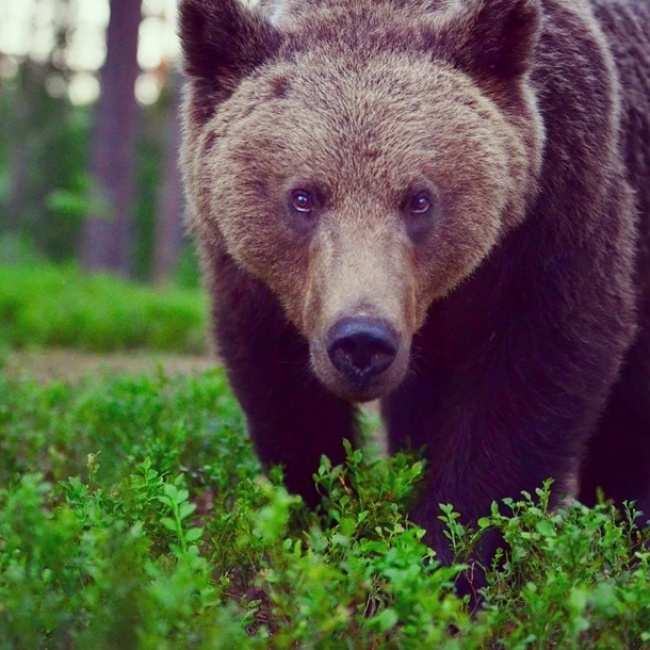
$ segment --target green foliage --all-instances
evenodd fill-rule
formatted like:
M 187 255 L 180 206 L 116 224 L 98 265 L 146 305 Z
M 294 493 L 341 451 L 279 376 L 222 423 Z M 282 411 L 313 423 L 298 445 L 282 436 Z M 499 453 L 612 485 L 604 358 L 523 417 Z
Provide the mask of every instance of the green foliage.
M 20 264 L 24 266 L 32 266 L 45 263 L 43 256 L 36 248 L 31 238 L 20 235 L 12 234 L 0 234 L 0 267 L 7 265 L 15 265 Z
M 19 65 L 17 76 L 4 81 L 0 100 L 0 230 L 29 238 L 41 253 L 56 261 L 69 259 L 75 255 L 82 218 L 91 203 L 87 186 L 88 145 L 92 127 L 89 108 L 73 107 L 64 97 L 54 97 L 47 89 L 53 71 L 48 64 L 25 61 Z
M 71 266 L 0 265 L 0 344 L 17 347 L 32 346 L 58 346 L 97 351 L 110 351 L 143 347 L 154 350 L 195 353 L 205 350 L 205 300 L 200 292 L 176 289 L 155 290 L 103 275 L 88 276 Z
M 111 218 L 109 207 L 94 185 L 89 168 L 96 106 L 72 106 L 65 92 L 65 72 L 58 67 L 64 57 L 54 55 L 58 63 L 24 60 L 18 64 L 16 76 L 2 79 L 0 92 L 0 234 L 27 239 L 42 257 L 58 262 L 69 262 L 77 257 L 84 220 L 89 216 Z M 130 270 L 135 278 L 145 281 L 151 277 L 155 234 L 156 213 L 161 199 L 160 189 L 164 182 L 162 171 L 165 140 L 170 129 L 170 115 L 176 111 L 169 86 L 154 105 L 143 107 L 135 149 L 134 192 L 131 210 Z M 178 273 L 196 283 L 198 273 L 191 257 L 185 253 L 178 261 Z M 173 277 L 177 269 L 171 269 Z
M 197 288 L 201 286 L 201 281 L 200 266 L 197 252 L 193 244 L 189 243 L 183 246 L 181 250 L 176 271 L 175 280 L 176 284 L 180 287 L 191 289 Z
M 404 455 L 384 460 L 347 446 L 347 464 L 335 468 L 324 458 L 315 480 L 324 500 L 318 512 L 307 511 L 299 498 L 286 493 L 277 468 L 264 478 L 244 430 L 244 422 L 220 370 L 193 377 L 115 377 L 75 385 L 16 382 L 0 377 L 0 605 L 0 648 L 243 648 L 469 648 L 580 648 L 625 649 L 650 647 L 650 557 L 647 534 L 639 530 L 632 507 L 620 514 L 605 503 L 591 510 L 574 503 L 552 513 L 548 508 L 549 486 L 493 509 L 472 531 L 461 525 L 451 506 L 441 509 L 460 564 L 442 569 L 423 539 L 424 531 L 410 523 L 406 514 L 424 470 L 422 460 Z M 497 529 L 511 547 L 489 570 L 484 609 L 474 620 L 451 587 L 474 543 Z
M 155 232 L 156 212 L 159 208 L 159 201 L 161 200 L 160 189 L 164 181 L 161 170 L 164 153 L 165 115 L 164 106 L 153 106 L 145 107 L 138 135 L 135 183 L 137 191 L 134 207 L 134 217 L 132 245 L 134 277 L 144 281 L 150 277 L 153 255 Z

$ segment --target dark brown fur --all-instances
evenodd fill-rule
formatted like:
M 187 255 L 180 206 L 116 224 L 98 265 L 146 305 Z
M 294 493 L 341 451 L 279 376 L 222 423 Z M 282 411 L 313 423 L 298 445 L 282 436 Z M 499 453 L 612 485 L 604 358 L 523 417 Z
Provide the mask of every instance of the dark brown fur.
M 288 487 L 314 501 L 312 476 L 322 452 L 341 462 L 341 439 L 354 437 L 354 406 L 333 394 L 339 388 L 318 353 L 323 330 L 337 314 L 363 309 L 391 316 L 403 337 L 409 373 L 389 379 L 400 385 L 382 400 L 392 450 L 425 446 L 429 465 L 426 487 L 413 515 L 428 531 L 428 539 L 445 562 L 451 558 L 437 518 L 439 502 L 452 502 L 468 522 L 487 512 L 492 501 L 534 488 L 553 476 L 559 497 L 582 465 L 580 498 L 592 503 L 597 485 L 617 499 L 637 499 L 650 516 L 650 297 L 648 291 L 650 184 L 650 7 L 642 0 L 382 0 L 295 0 L 267 2 L 273 24 L 260 14 L 239 9 L 233 0 L 185 0 L 181 4 L 181 29 L 190 79 L 186 103 L 184 167 L 193 226 L 198 234 L 213 302 L 218 344 L 263 462 L 284 464 Z M 444 224 L 422 245 L 408 244 L 390 207 L 394 191 L 419 164 L 447 189 Z M 294 167 L 325 179 L 332 192 L 327 234 L 308 241 L 280 225 L 280 191 Z M 417 144 L 421 132 L 427 135 L 435 160 Z M 495 544 L 481 550 L 485 562 Z

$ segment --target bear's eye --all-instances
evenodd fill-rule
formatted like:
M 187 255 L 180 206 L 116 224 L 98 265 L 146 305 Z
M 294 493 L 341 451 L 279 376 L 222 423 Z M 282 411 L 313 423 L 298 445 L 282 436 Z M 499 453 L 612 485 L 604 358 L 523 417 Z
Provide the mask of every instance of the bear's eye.
M 402 205 L 402 209 L 408 234 L 415 243 L 419 243 L 423 241 L 427 238 L 428 233 L 432 230 L 434 222 L 434 215 L 438 210 L 438 206 L 435 193 L 428 189 L 413 189 L 406 197 Z
M 413 215 L 420 216 L 428 214 L 433 209 L 433 200 L 428 191 L 421 191 L 410 197 L 407 207 L 408 211 Z
M 291 191 L 291 207 L 298 213 L 304 216 L 309 216 L 313 211 L 315 207 L 315 200 L 313 194 L 306 190 L 299 189 Z

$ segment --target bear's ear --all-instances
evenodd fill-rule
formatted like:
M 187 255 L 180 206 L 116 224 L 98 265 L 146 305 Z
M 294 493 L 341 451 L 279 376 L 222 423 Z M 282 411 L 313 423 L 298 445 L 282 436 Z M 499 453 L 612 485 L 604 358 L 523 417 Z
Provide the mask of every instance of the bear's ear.
M 455 32 L 455 39 L 460 46 L 455 48 L 454 59 L 458 64 L 469 72 L 484 76 L 507 80 L 521 75 L 529 70 L 541 30 L 542 14 L 539 0 L 470 0 L 463 8 L 451 27 Z M 457 39 L 461 35 L 461 44 Z
M 206 119 L 213 113 L 217 103 L 229 97 L 242 79 L 274 55 L 280 45 L 280 34 L 260 15 L 245 7 L 237 0 L 181 0 L 179 11 L 179 33 L 183 51 L 185 72 L 190 79 L 195 107 L 199 113 L 198 117 Z

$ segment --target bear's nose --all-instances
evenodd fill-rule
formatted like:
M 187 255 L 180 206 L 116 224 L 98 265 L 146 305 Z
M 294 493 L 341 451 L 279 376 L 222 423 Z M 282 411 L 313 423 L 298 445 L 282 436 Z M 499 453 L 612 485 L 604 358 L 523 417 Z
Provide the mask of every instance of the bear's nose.
M 396 357 L 399 344 L 397 335 L 389 325 L 380 319 L 362 318 L 348 318 L 338 321 L 330 330 L 328 336 L 328 354 L 335 368 L 340 372 L 350 381 L 358 385 L 363 384 L 376 377 L 388 369 Z

